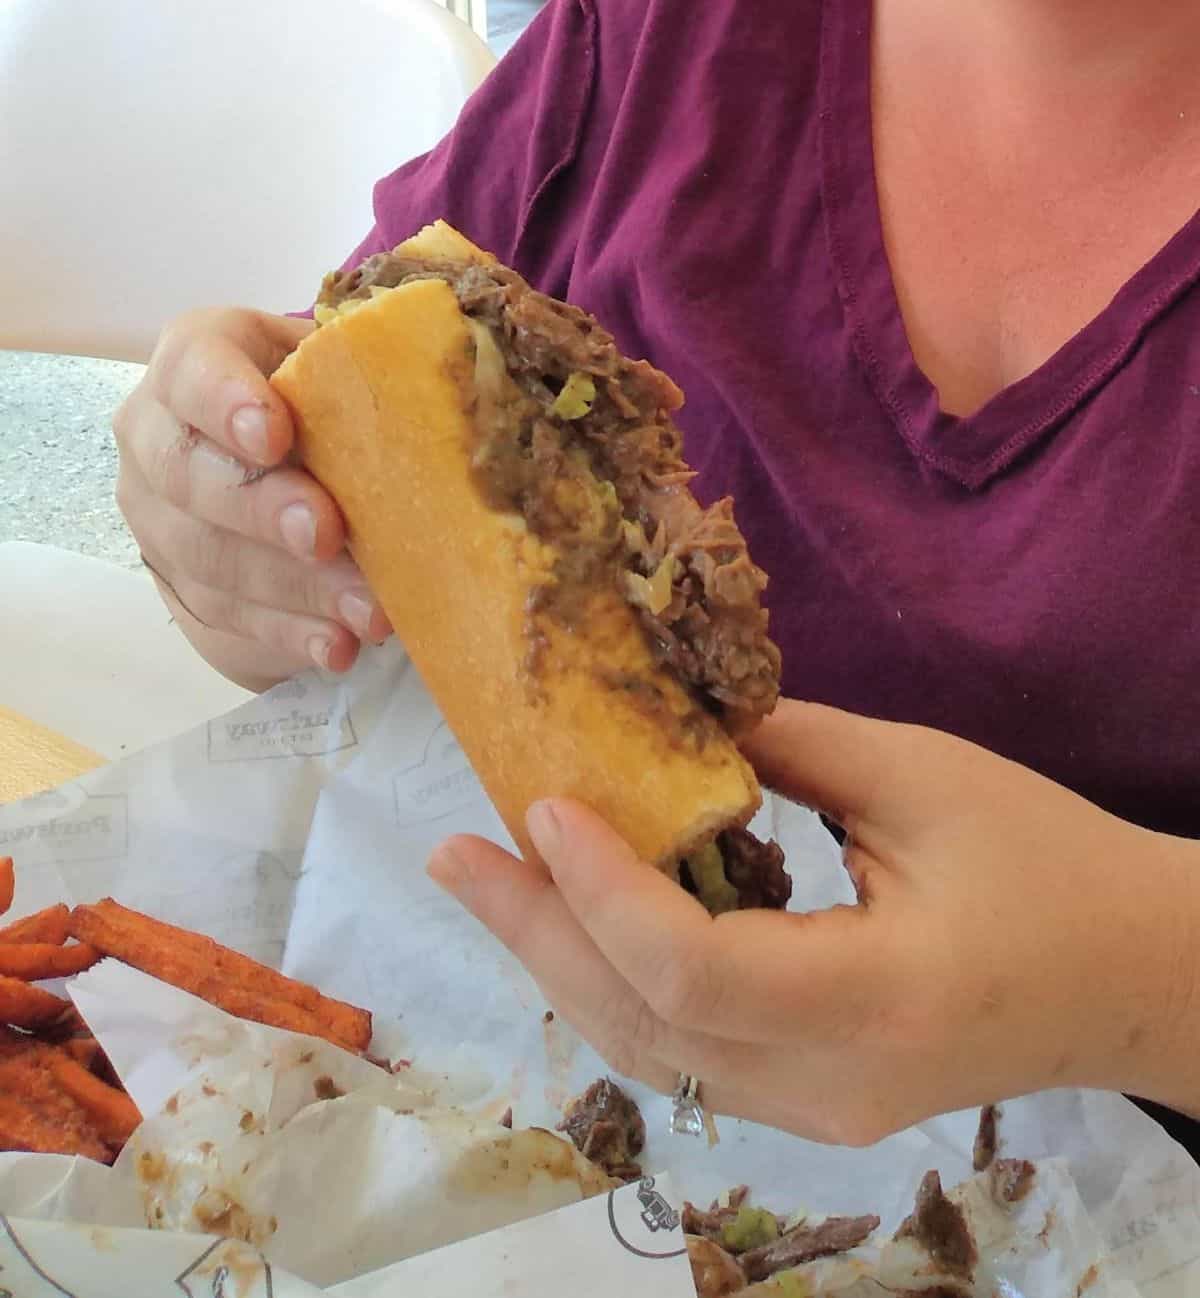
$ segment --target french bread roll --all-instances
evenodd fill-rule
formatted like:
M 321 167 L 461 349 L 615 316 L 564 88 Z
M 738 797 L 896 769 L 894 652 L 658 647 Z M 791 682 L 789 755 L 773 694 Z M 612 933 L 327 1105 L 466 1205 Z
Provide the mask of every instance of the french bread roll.
M 350 550 L 522 853 L 532 853 L 523 818 L 532 801 L 555 794 L 577 798 L 598 812 L 647 860 L 677 876 L 679 861 L 712 841 L 720 831 L 745 825 L 762 802 L 757 780 L 716 714 L 656 655 L 640 619 L 615 581 L 593 582 L 580 591 L 570 618 L 533 618 L 540 592 L 553 587 L 565 553 L 552 536 L 536 536 L 519 510 L 499 507 L 481 488 L 472 451 L 477 445 L 476 340 L 452 288 L 439 278 L 408 281 L 320 316 L 324 323 L 282 364 L 271 380 L 294 414 L 299 459 L 336 500 L 346 520 Z M 440 222 L 400 249 L 426 255 L 486 260 L 485 255 Z

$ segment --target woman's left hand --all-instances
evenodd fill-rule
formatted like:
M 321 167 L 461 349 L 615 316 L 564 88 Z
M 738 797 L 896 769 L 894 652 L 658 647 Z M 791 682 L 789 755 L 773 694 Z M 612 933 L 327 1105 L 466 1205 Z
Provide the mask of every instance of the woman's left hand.
M 1200 1029 L 1192 1021 L 1200 944 L 1200 847 L 1127 825 L 1043 778 L 965 742 L 929 730 L 868 720 L 815 705 L 785 703 L 746 747 L 766 783 L 827 813 L 848 831 L 845 859 L 861 903 L 810 914 L 746 911 L 713 918 L 678 885 L 637 859 L 603 822 L 577 803 L 541 803 L 530 809 L 529 831 L 548 868 L 521 861 L 479 838 L 453 838 L 435 853 L 430 872 L 503 941 L 532 973 L 549 1000 L 620 1073 L 669 1092 L 683 1073 L 701 1078 L 705 1106 L 836 1144 L 863 1145 L 932 1115 L 1060 1085 L 1131 1091 L 1179 1108 L 1200 1110 Z

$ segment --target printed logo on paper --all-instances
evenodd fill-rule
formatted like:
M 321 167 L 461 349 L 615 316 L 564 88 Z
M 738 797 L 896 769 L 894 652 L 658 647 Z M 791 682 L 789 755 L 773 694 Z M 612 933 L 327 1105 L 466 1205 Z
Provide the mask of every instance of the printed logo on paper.
M 32 795 L 22 801 L 22 808 L 32 813 L 31 818 L 54 818 L 78 807 L 85 801 L 88 795 L 86 790 L 77 785 L 68 783 L 59 787 Z
M 358 742 L 349 712 L 341 705 L 288 705 L 287 700 L 268 698 L 250 713 L 221 718 L 208 723 L 208 760 L 212 763 L 323 756 L 356 746 Z M 270 703 L 278 706 L 268 710 Z
M 270 1264 L 259 1251 L 238 1241 L 220 1239 L 216 1241 L 175 1278 L 175 1286 L 190 1298 L 270 1298 L 275 1289 Z
M 0 1298 L 77 1298 L 77 1294 L 54 1279 L 39 1263 L 15 1231 L 12 1222 L 6 1217 L 0 1214 Z
M 647 1259 L 676 1258 L 687 1251 L 678 1232 L 681 1220 L 680 1214 L 666 1196 L 657 1189 L 655 1177 L 643 1177 L 632 1194 L 627 1191 L 610 1191 L 608 1206 L 610 1226 L 617 1241 L 629 1252 Z
M 23 864 L 59 863 L 66 864 L 121 859 L 126 855 L 128 842 L 127 798 L 124 794 L 92 796 L 85 793 L 81 801 L 68 800 L 68 811 L 48 819 L 30 818 L 21 823 L 0 823 L 0 855 L 19 856 Z
M 269 965 L 277 966 L 282 959 L 294 905 L 296 884 L 303 872 L 303 851 L 243 849 L 212 860 L 200 876 L 188 870 L 175 871 L 158 885 L 157 915 L 164 920 L 187 925 L 204 932 Z
M 484 797 L 483 792 L 466 756 L 446 723 L 441 722 L 428 741 L 421 761 L 397 774 L 394 779 L 396 822 L 402 827 L 436 821 L 477 803 Z
M 61 818 L 76 811 L 88 801 L 88 792 L 83 784 L 73 782 L 29 796 L 17 802 L 0 806 L 0 833 L 18 826 L 31 826 Z
M 310 692 L 310 686 L 300 676 L 282 682 L 271 689 L 262 697 L 269 700 L 273 703 L 294 700 L 305 700 Z

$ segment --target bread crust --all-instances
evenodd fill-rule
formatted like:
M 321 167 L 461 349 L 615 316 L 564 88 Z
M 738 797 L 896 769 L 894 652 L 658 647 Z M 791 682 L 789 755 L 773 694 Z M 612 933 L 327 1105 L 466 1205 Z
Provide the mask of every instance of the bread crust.
M 643 858 L 673 872 L 678 860 L 725 828 L 746 823 L 762 802 L 755 774 L 719 723 L 655 658 L 636 614 L 614 588 L 589 591 L 578 634 L 549 618 L 538 619 L 542 639 L 533 662 L 527 607 L 530 594 L 552 577 L 557 550 L 531 533 L 519 513 L 496 509 L 486 501 L 471 471 L 474 343 L 450 286 L 432 278 L 393 288 L 322 326 L 283 363 L 271 380 L 293 410 L 300 459 L 336 500 L 346 519 L 350 549 L 522 853 L 532 854 L 523 819 L 531 802 L 551 795 L 576 797 L 602 815 Z

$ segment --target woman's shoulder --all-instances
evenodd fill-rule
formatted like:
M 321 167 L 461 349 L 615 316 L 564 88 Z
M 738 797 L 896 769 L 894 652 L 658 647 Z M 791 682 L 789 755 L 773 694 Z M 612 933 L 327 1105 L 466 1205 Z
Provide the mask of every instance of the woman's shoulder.
M 733 158 L 742 153 L 762 114 L 764 93 L 774 103 L 786 87 L 788 130 L 794 131 L 810 83 L 822 0 L 795 0 L 781 7 L 741 0 L 550 0 L 467 104 L 454 130 L 430 153 L 384 178 L 375 190 L 376 228 L 354 256 L 392 246 L 432 219 L 443 217 L 544 289 L 562 295 L 571 276 L 580 232 L 598 203 L 606 208 L 606 220 L 628 212 L 639 177 L 656 174 L 681 150 Z
M 629 62 L 651 59 L 673 59 L 705 71 L 704 58 L 716 48 L 738 49 L 761 43 L 794 48 L 814 44 L 821 28 L 823 0 L 793 0 L 783 5 L 747 0 L 708 0 L 701 5 L 692 0 L 551 0 L 546 10 L 573 10 L 582 20 L 595 22 L 606 51 L 625 55 Z

